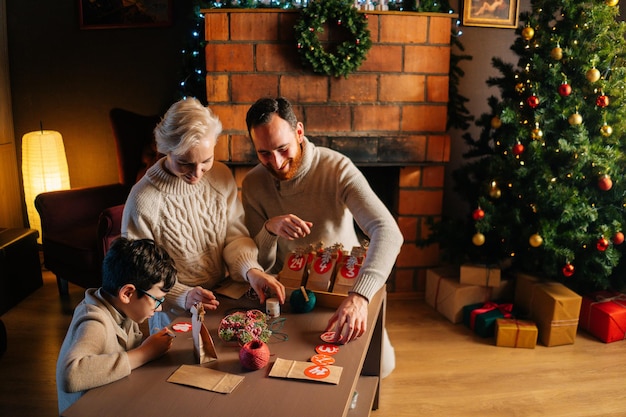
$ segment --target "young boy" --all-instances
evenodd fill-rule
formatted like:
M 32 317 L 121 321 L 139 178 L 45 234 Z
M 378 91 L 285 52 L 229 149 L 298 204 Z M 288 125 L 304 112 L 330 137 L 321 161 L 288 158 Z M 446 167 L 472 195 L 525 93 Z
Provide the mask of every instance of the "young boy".
M 88 390 L 120 379 L 130 374 L 131 370 L 159 357 L 170 349 L 172 340 L 169 330 L 165 328 L 142 341 L 143 335 L 138 325 L 160 310 L 166 294 L 176 281 L 176 270 L 172 259 L 167 252 L 149 239 L 135 240 L 119 238 L 113 244 L 107 253 L 103 262 L 102 287 L 86 290 L 84 299 L 76 308 L 58 358 L 56 373 L 59 413 L 64 411 Z

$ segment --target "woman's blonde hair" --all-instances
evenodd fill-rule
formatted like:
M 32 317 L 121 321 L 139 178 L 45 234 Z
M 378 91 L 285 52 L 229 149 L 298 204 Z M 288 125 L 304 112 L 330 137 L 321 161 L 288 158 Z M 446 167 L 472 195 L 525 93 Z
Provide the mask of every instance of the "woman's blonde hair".
M 155 129 L 154 132 L 158 152 L 165 155 L 169 154 L 180 155 L 184 154 L 201 140 L 210 137 L 216 144 L 218 136 L 222 133 L 222 125 L 219 119 L 210 109 L 194 98 L 187 98 L 178 101 L 171 106 Z

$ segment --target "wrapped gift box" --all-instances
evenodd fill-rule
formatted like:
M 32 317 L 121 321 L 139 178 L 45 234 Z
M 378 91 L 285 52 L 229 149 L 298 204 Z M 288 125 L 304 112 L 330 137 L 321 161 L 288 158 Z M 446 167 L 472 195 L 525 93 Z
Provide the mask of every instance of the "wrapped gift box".
M 504 318 L 498 318 L 495 323 L 496 339 L 496 346 L 504 347 L 527 348 L 535 348 L 538 335 L 538 329 L 534 322 L 525 320 L 508 319 Z
M 501 318 L 512 318 L 513 305 L 509 303 L 498 304 L 498 303 L 489 301 L 485 303 L 478 303 L 469 305 L 463 307 L 463 323 L 481 337 L 492 337 L 495 333 L 495 327 L 496 319 Z
M 626 294 L 604 291 L 601 291 L 586 295 L 582 299 L 582 304 L 580 316 L 580 327 L 606 343 L 622 340 L 626 339 Z
M 524 274 L 518 274 L 516 278 L 515 307 L 528 316 L 528 318 L 536 323 L 538 329 L 539 339 L 545 346 L 555 346 L 573 344 L 575 340 L 581 306 L 582 297 L 560 283 L 542 281 L 535 277 Z
M 465 264 L 460 267 L 460 284 L 479 285 L 493 287 L 499 287 L 501 279 L 501 271 L 498 267 L 491 265 Z
M 498 288 L 461 284 L 459 276 L 459 267 L 441 267 L 427 270 L 426 278 L 425 301 L 431 306 L 453 323 L 461 323 L 463 319 L 463 307 L 470 304 L 481 303 L 494 299 L 506 299 L 505 295 L 510 288 L 510 284 L 508 280 L 502 280 Z

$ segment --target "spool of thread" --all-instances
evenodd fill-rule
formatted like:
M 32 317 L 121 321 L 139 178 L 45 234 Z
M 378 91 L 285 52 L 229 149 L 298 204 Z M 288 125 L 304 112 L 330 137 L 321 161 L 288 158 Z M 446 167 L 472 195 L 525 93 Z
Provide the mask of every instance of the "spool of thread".
M 266 314 L 271 318 L 275 318 L 280 316 L 280 307 L 279 300 L 276 298 L 268 298 L 266 301 Z
M 316 301 L 316 297 L 314 292 L 307 290 L 301 285 L 300 290 L 294 290 L 290 297 L 290 303 L 292 312 L 297 313 L 306 313 L 312 311 L 315 305 Z
M 257 370 L 263 368 L 269 363 L 270 353 L 269 348 L 266 343 L 258 340 L 254 340 L 244 344 L 239 353 L 240 364 L 246 369 L 251 370 Z

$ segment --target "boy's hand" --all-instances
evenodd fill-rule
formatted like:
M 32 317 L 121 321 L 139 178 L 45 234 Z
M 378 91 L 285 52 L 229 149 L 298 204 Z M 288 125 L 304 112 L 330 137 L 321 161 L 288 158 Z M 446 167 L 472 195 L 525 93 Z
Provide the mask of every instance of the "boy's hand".
M 159 332 L 147 337 L 139 347 L 128 352 L 129 361 L 132 369 L 139 367 L 165 354 L 171 347 L 173 339 L 176 336 L 168 329 L 163 327 Z

